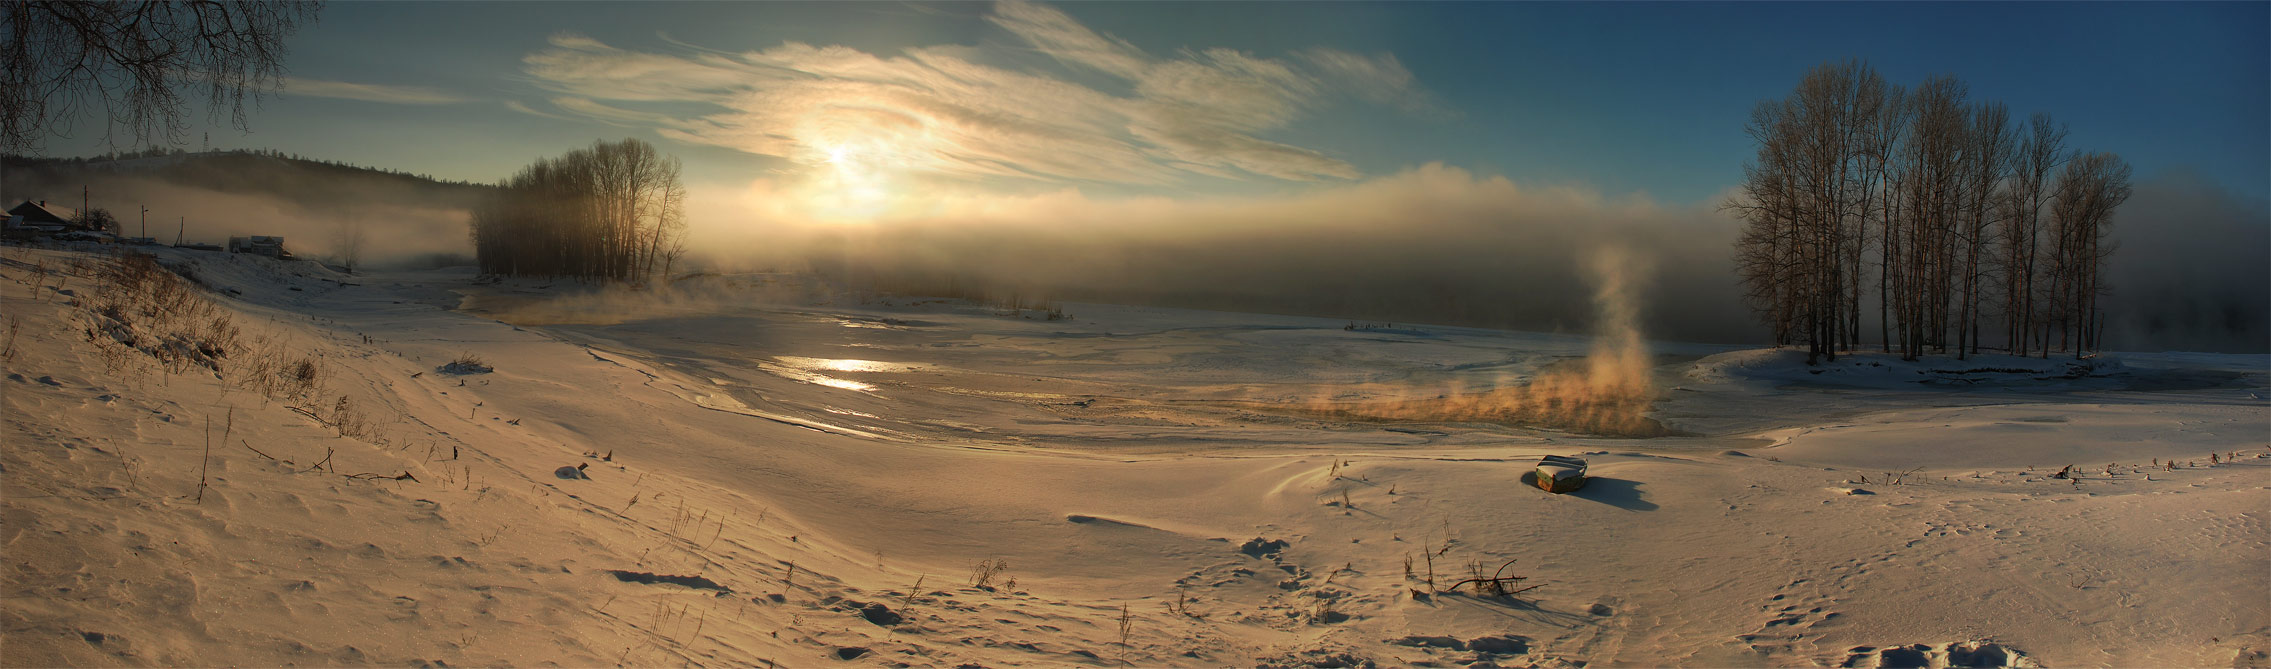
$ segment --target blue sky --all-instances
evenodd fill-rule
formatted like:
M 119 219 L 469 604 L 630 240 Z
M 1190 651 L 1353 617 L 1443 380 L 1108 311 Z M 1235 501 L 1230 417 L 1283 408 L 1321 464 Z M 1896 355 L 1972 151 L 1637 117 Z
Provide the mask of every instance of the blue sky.
M 903 189 L 944 183 L 963 190 L 1015 192 L 1070 188 L 1098 197 L 1298 192 L 1371 179 L 1438 162 L 1521 184 L 1568 185 L 1677 205 L 1712 201 L 1734 183 L 1751 148 L 1741 126 L 1757 100 L 1785 95 L 1809 66 L 1858 57 L 1901 84 L 1944 72 L 1968 82 L 1974 100 L 2005 101 L 2017 117 L 2043 110 L 2072 125 L 2071 146 L 2122 154 L 2143 178 L 2189 171 L 2252 201 L 2271 195 L 2267 3 L 1113 3 L 924 5 L 883 3 L 337 3 L 292 38 L 291 86 L 252 116 L 253 135 L 213 128 L 215 147 L 263 147 L 456 179 L 492 182 L 533 159 L 608 138 L 641 137 L 684 159 L 690 183 L 808 180 L 821 189 Z M 82 123 L 79 139 L 50 141 L 49 153 L 90 153 L 95 133 Z

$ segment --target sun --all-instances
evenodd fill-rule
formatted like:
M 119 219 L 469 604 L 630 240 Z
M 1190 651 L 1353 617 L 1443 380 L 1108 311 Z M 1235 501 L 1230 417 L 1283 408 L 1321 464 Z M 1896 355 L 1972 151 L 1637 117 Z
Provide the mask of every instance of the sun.
M 835 222 L 868 221 L 888 212 L 894 203 L 895 183 L 898 179 L 897 171 L 889 161 L 889 153 L 873 143 L 832 144 L 816 147 L 822 158 L 810 173 L 805 195 L 819 220 Z
M 871 221 L 913 205 L 918 176 L 938 172 L 944 145 L 950 143 L 949 136 L 918 115 L 876 106 L 831 107 L 826 114 L 813 115 L 796 125 L 791 137 L 799 148 L 792 158 L 802 175 L 802 199 L 816 219 L 831 222 L 856 222 Z

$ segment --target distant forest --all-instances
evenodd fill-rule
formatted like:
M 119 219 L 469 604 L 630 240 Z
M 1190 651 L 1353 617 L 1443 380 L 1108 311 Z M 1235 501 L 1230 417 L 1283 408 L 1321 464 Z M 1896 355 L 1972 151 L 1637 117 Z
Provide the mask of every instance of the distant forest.
M 97 207 L 106 206 L 100 182 L 118 178 L 148 178 L 184 187 L 227 193 L 270 196 L 304 205 L 347 205 L 381 202 L 391 204 L 417 203 L 438 208 L 470 209 L 496 187 L 460 181 L 445 181 L 403 171 L 306 158 L 276 150 L 254 149 L 198 152 L 156 148 L 86 157 L 60 158 L 0 155 L 6 178 L 0 197 L 14 201 L 46 199 L 74 208 L 80 207 L 78 197 L 83 186 L 98 189 L 93 195 Z
M 116 150 L 97 156 L 61 158 L 9 155 L 1 156 L 10 163 L 28 166 L 77 165 L 155 158 L 181 157 L 202 160 L 224 159 L 228 156 L 257 156 L 361 172 L 371 172 L 404 177 L 446 185 L 473 186 L 474 182 L 441 180 L 429 175 L 338 161 L 316 159 L 272 149 L 239 149 L 193 152 L 177 147 L 167 148 L 154 145 L 142 150 L 121 152 Z

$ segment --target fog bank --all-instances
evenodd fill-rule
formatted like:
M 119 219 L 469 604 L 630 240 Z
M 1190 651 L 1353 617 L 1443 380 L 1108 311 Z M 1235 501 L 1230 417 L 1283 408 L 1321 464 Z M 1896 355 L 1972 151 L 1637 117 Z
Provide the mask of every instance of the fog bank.
M 2111 235 L 2117 246 L 2105 270 L 2113 292 L 2105 297 L 2108 347 L 2115 350 L 2160 351 L 2271 352 L 2271 208 L 2261 201 L 2246 202 L 2193 173 L 2174 173 L 2137 183 L 2131 199 L 2116 212 Z
M 842 287 L 902 293 L 1137 304 L 1589 334 L 1597 313 L 1583 258 L 1598 248 L 1618 247 L 1651 269 L 1632 292 L 1646 296 L 1637 323 L 1653 339 L 1767 345 L 1767 331 L 1742 304 L 1730 258 L 1738 224 L 1709 203 L 1675 206 L 1572 187 L 1530 186 L 1434 163 L 1388 176 L 1283 195 L 1179 200 L 1165 197 L 1095 198 L 1071 189 L 1030 195 L 939 195 L 901 206 L 872 223 L 813 223 L 800 191 L 763 181 L 735 189 L 696 186 L 690 206 L 689 266 L 696 268 L 813 270 Z M 484 189 L 242 154 L 214 157 L 194 156 L 102 165 L 6 166 L 3 197 L 47 200 L 76 209 L 82 184 L 136 236 L 141 205 L 151 207 L 149 235 L 169 244 L 182 217 L 186 240 L 220 243 L 230 235 L 281 234 L 299 255 L 332 258 L 349 230 L 363 230 L 362 265 L 380 266 L 468 252 L 467 208 Z M 2112 350 L 2271 351 L 2271 206 L 2239 199 L 2196 174 L 2177 172 L 2145 178 L 2115 216 L 2105 309 Z M 1872 341 L 1877 328 L 1873 291 L 1864 285 L 1863 335 Z
M 1705 207 L 1667 207 L 1642 199 L 1612 199 L 1582 188 L 1519 186 L 1502 177 L 1479 177 L 1459 168 L 1431 164 L 1395 175 L 1288 196 L 1178 201 L 1166 198 L 1092 199 L 1072 190 L 1021 197 L 947 198 L 932 202 L 922 214 L 890 216 L 872 225 L 835 226 L 786 224 L 699 228 L 694 238 L 712 261 L 799 262 L 849 284 L 902 292 L 980 291 L 994 295 L 1327 316 L 1379 322 L 1424 323 L 1580 333 L 1592 331 L 1595 290 L 1581 264 L 1590 250 L 1617 245 L 1655 269 L 1637 293 L 1650 296 L 1641 323 L 1651 336 L 1692 341 L 1753 342 L 1761 331 L 1740 306 L 1728 259 L 1735 231 L 1732 221 Z
M 5 170 L 4 191 L 8 207 L 28 198 L 79 210 L 83 186 L 93 207 L 108 210 L 120 223 L 123 236 L 144 236 L 142 208 L 149 208 L 147 235 L 166 245 L 177 240 L 222 244 L 236 235 L 276 235 L 285 237 L 287 250 L 304 257 L 336 259 L 352 231 L 361 230 L 360 265 L 371 266 L 424 261 L 436 255 L 470 256 L 469 207 L 485 187 L 443 183 L 349 167 L 237 153 L 214 153 L 81 163 L 58 161 L 12 161 Z
M 1617 246 L 1653 269 L 1635 291 L 1647 297 L 1638 321 L 1651 338 L 1697 342 L 1769 345 L 1768 332 L 1742 303 L 1731 260 L 1738 223 L 1709 202 L 1675 207 L 1635 197 L 1613 198 L 1582 188 L 1529 186 L 1433 163 L 1390 176 L 1281 196 L 1179 200 L 1156 197 L 1099 200 L 1069 189 L 1033 196 L 934 197 L 869 224 L 803 224 L 790 193 L 764 181 L 738 192 L 698 191 L 693 258 L 710 265 L 816 270 L 841 285 L 882 291 L 1141 304 L 1570 333 L 1591 332 L 1595 310 L 1582 259 L 1594 249 Z M 2115 350 L 2265 351 L 2271 342 L 2271 219 L 2262 203 L 2244 203 L 2193 175 L 2175 173 L 2146 178 L 2116 215 L 2112 236 L 2120 245 L 2108 267 L 2108 344 Z M 1873 344 L 1878 325 L 1873 286 L 1863 286 L 1863 339 Z

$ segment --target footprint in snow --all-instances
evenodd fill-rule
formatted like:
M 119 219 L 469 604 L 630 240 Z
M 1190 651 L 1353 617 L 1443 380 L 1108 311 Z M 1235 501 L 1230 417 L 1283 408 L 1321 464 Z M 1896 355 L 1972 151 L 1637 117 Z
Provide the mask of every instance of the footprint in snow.
M 1886 647 L 1858 646 L 1849 650 L 1847 659 L 1839 666 L 1849 668 L 1913 667 L 1935 669 L 1946 667 L 2041 667 L 2042 665 L 2018 650 L 1999 644 L 1985 641 L 1951 642 L 1937 647 L 1925 644 Z

